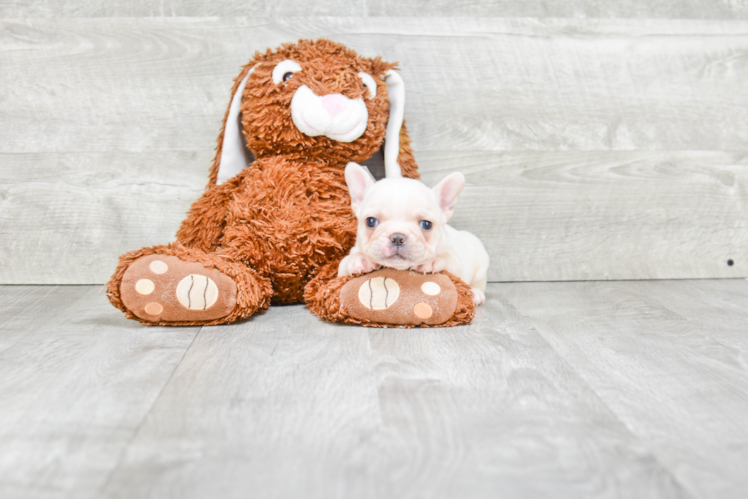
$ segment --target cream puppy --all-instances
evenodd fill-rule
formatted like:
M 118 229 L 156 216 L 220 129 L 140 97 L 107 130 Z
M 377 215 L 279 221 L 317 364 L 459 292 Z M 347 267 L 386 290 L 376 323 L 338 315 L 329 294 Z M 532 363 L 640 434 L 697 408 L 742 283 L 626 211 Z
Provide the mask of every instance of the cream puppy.
M 458 197 L 464 186 L 464 176 L 460 173 L 452 173 L 431 189 L 419 181 L 405 178 L 386 178 L 377 182 L 366 169 L 352 161 L 346 166 L 345 175 L 351 198 L 352 208 L 358 220 L 357 236 L 355 245 L 339 265 L 338 276 L 371 272 L 381 267 L 387 267 L 402 270 L 409 269 L 423 273 L 435 273 L 445 270 L 456 275 L 471 286 L 476 304 L 484 303 L 489 257 L 480 240 L 474 235 L 466 231 L 459 231 L 446 224 L 453 214 Z

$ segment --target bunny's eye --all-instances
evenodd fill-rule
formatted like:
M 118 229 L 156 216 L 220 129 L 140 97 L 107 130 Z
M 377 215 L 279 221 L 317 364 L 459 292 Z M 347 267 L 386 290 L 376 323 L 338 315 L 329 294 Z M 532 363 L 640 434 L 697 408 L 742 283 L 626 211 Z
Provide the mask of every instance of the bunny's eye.
M 363 72 L 359 72 L 358 75 L 362 80 L 364 88 L 368 90 L 368 96 L 371 100 L 376 96 L 377 90 L 377 86 L 375 81 L 372 76 L 367 73 Z
M 272 75 L 273 82 L 276 84 L 287 81 L 292 77 L 295 72 L 301 71 L 301 66 L 293 60 L 288 59 L 277 64 L 273 70 Z

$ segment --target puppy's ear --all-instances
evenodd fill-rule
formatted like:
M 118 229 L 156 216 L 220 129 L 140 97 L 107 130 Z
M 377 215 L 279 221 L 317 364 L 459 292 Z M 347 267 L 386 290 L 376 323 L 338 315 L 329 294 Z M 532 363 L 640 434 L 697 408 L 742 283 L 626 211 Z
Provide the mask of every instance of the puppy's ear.
M 464 175 L 458 171 L 449 175 L 436 185 L 433 190 L 437 198 L 438 204 L 448 220 L 452 217 L 458 198 L 464 187 L 465 181 Z
M 356 215 L 364 199 L 366 191 L 374 184 L 375 180 L 368 170 L 354 162 L 349 162 L 346 167 L 345 172 L 345 177 L 349 190 L 352 208 Z

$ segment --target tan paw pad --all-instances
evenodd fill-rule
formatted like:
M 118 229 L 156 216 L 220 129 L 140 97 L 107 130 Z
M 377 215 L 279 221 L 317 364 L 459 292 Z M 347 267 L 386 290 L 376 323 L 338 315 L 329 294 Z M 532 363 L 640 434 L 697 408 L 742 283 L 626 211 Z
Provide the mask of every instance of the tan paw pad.
M 415 305 L 414 310 L 415 315 L 422 319 L 430 318 L 433 314 L 433 310 L 428 304 L 424 303 L 419 303 Z
M 360 303 L 370 310 L 380 310 L 389 308 L 398 299 L 400 288 L 397 282 L 391 279 L 382 277 L 376 277 L 366 281 L 360 286 L 358 295 Z
M 136 316 L 142 319 L 155 322 L 199 322 L 215 320 L 226 316 L 232 312 L 236 306 L 237 289 L 233 279 L 216 269 L 208 268 L 199 263 L 183 261 L 177 257 L 153 254 L 138 259 L 132 263 L 124 273 L 120 287 L 120 292 L 123 305 Z
M 164 261 L 160 260 L 154 260 L 150 263 L 149 267 L 152 272 L 156 274 L 165 274 L 168 270 L 168 265 Z
M 205 310 L 211 307 L 215 303 L 218 298 L 219 293 L 215 282 L 209 278 L 205 276 L 197 274 L 190 274 L 179 283 L 176 290 L 176 294 L 179 301 L 184 307 L 193 310 Z
M 154 283 L 148 279 L 141 279 L 136 282 L 135 288 L 138 293 L 142 295 L 149 295 L 154 291 L 155 287 Z
M 426 275 L 410 271 L 399 271 L 392 269 L 383 269 L 354 278 L 341 288 L 341 305 L 351 317 L 367 322 L 397 325 L 438 325 L 447 322 L 457 308 L 457 289 L 449 277 L 439 273 Z
M 147 314 L 155 316 L 160 315 L 163 310 L 163 306 L 160 304 L 155 302 L 151 302 L 146 305 L 144 309 Z

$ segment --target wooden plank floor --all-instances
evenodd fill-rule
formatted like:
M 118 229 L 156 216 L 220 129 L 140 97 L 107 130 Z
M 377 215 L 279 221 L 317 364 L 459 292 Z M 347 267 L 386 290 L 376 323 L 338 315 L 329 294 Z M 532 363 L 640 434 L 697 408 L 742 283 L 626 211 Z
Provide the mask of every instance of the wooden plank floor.
M 472 326 L 449 329 L 368 329 L 321 323 L 302 306 L 277 307 L 238 325 L 198 328 L 147 328 L 126 319 L 108 304 L 97 286 L 2 286 L 0 294 L 0 497 L 183 497 L 225 496 L 479 497 L 483 496 L 712 497 L 746 496 L 748 486 L 748 281 L 740 280 L 489 284 L 488 299 Z

